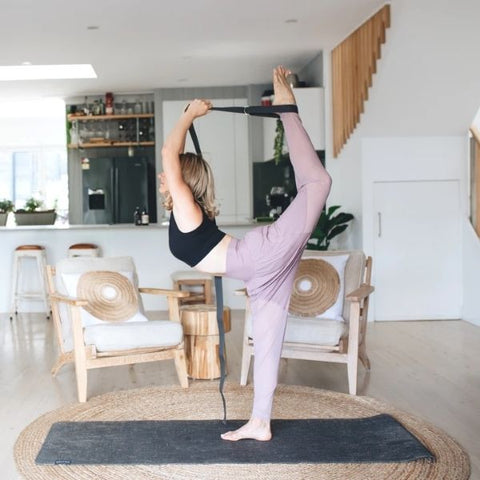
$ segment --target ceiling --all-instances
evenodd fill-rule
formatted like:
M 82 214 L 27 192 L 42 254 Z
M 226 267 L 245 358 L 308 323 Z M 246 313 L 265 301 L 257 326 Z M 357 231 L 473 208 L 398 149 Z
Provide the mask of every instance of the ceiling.
M 98 79 L 73 80 L 0 82 L 0 97 L 60 96 L 65 97 L 111 91 L 118 94 L 147 92 L 157 88 L 178 88 L 196 86 L 244 85 L 270 82 L 272 67 L 282 63 L 296 72 L 304 67 L 324 49 L 329 50 L 380 8 L 385 2 L 381 0 L 244 0 L 83 0 L 72 2 L 61 0 L 1 0 L 2 27 L 0 34 L 0 65 L 19 65 L 26 61 L 32 64 L 92 63 L 97 73 Z

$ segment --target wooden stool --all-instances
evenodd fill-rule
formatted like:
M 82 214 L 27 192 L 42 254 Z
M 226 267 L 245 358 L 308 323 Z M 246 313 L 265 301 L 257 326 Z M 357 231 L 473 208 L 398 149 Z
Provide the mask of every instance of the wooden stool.
M 191 292 L 190 296 L 179 300 L 181 305 L 188 304 L 213 304 L 213 277 L 211 274 L 199 272 L 194 270 L 188 271 L 178 271 L 171 274 L 174 290 L 182 290 L 182 287 L 187 287 L 183 289 Z
M 187 372 L 189 377 L 197 379 L 212 379 L 219 378 L 221 374 L 219 357 L 218 353 L 219 349 L 219 334 L 216 316 L 216 305 L 189 305 L 181 307 L 181 322 L 183 326 L 185 339 L 185 352 L 187 364 Z M 225 332 L 229 332 L 231 328 L 230 307 L 224 307 L 223 318 Z
M 49 319 L 50 309 L 46 284 L 46 258 L 45 247 L 38 245 L 21 245 L 15 249 L 14 254 L 12 272 L 12 284 L 11 307 L 10 320 L 12 320 L 14 315 L 17 315 L 19 301 L 24 300 L 31 300 L 35 301 L 42 300 L 45 305 L 47 316 Z M 24 281 L 22 268 L 26 257 L 35 260 L 38 273 L 38 277 L 40 284 L 40 291 L 32 292 L 27 292 L 20 289 L 20 284 Z
M 77 243 L 79 244 L 74 244 L 69 247 L 68 252 L 68 257 L 100 257 L 99 251 L 99 247 L 97 245 L 89 243 Z

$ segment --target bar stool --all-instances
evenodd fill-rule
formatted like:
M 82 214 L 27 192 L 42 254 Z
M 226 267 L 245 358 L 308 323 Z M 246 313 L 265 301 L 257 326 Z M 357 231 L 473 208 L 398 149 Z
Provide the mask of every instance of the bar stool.
M 44 303 L 48 319 L 50 315 L 50 307 L 47 293 L 45 271 L 47 262 L 46 257 L 45 247 L 38 245 L 20 245 L 15 249 L 14 253 L 12 273 L 12 285 L 11 308 L 10 321 L 18 312 L 18 302 L 24 300 L 31 300 L 35 301 L 42 300 Z M 31 292 L 25 291 L 20 288 L 22 283 L 24 283 L 24 272 L 23 268 L 25 264 L 25 259 L 32 259 L 35 261 L 38 273 L 38 278 L 40 286 L 40 290 Z
M 98 246 L 94 244 L 88 243 L 79 243 L 71 245 L 68 249 L 68 257 L 100 257 L 100 250 Z
M 180 304 L 213 304 L 213 275 L 193 270 L 188 271 L 178 271 L 171 274 L 174 290 L 181 290 L 183 289 L 191 292 L 190 296 L 180 299 Z

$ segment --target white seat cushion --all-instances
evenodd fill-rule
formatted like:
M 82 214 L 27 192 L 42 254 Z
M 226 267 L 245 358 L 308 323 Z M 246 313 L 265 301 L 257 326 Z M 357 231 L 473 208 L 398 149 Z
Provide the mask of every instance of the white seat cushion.
M 301 343 L 319 345 L 333 346 L 338 345 L 339 341 L 343 334 L 347 332 L 348 327 L 343 320 L 335 320 L 316 317 L 301 317 L 292 315 L 288 315 L 284 342 Z M 247 327 L 247 336 L 252 339 L 252 319 L 250 314 L 246 317 Z
M 180 323 L 169 321 L 147 321 L 143 322 L 107 323 L 87 326 L 84 330 L 84 337 L 86 345 L 94 345 L 99 352 L 103 352 L 130 349 L 154 347 L 164 347 L 173 346 L 179 344 L 183 341 L 183 331 Z
M 190 270 L 186 271 L 176 271 L 170 274 L 172 281 L 187 280 L 213 280 L 214 276 L 211 274 L 202 272 L 195 270 Z
M 343 321 L 328 319 L 305 317 L 301 317 L 289 315 L 287 318 L 287 324 L 284 342 L 302 343 L 309 344 L 333 346 L 338 344 L 341 337 L 345 332 L 347 327 Z

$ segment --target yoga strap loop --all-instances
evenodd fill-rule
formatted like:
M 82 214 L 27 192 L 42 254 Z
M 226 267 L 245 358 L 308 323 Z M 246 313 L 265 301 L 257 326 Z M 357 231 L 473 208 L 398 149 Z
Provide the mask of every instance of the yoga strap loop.
M 293 104 L 286 105 L 258 106 L 247 106 L 239 107 L 235 106 L 225 107 L 212 107 L 211 110 L 216 111 L 221 111 L 226 112 L 248 114 L 248 115 L 266 117 L 279 118 L 279 113 L 286 113 L 291 112 L 298 113 L 298 109 L 297 105 Z
M 219 335 L 219 347 L 220 375 L 219 389 L 222 400 L 224 413 L 223 423 L 226 423 L 226 403 L 223 391 L 226 373 L 225 356 L 225 335 L 223 319 L 223 294 L 222 277 L 215 275 L 216 307 L 216 312 Z M 228 107 L 212 107 L 210 110 L 245 114 L 256 116 L 278 118 L 280 113 L 284 113 L 291 112 L 298 113 L 298 107 L 294 104 L 288 105 L 258 106 L 252 106 L 238 107 L 234 106 Z M 189 131 L 197 156 L 202 154 L 199 142 L 193 123 L 189 128 Z

